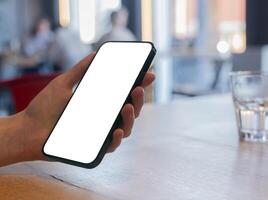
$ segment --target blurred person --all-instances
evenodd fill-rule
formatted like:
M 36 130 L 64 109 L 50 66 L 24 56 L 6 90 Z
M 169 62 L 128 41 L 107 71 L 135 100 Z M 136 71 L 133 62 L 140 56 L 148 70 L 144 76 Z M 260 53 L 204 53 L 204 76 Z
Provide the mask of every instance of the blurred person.
M 79 33 L 68 27 L 67 28 L 61 27 L 59 27 L 55 32 L 55 42 L 52 46 L 51 50 L 49 53 L 49 58 L 52 62 L 57 63 L 57 66 L 59 66 L 61 70 L 67 70 L 80 60 L 81 57 L 84 57 L 93 51 L 91 45 L 85 44 L 82 43 L 79 36 Z
M 21 69 L 22 73 L 34 73 L 39 72 L 41 68 L 48 64 L 48 54 L 55 40 L 55 37 L 53 32 L 51 29 L 51 25 L 49 20 L 45 18 L 44 18 L 37 20 L 37 21 L 34 25 L 29 36 L 23 41 L 22 46 L 22 53 L 21 55 L 17 55 L 16 59 L 17 65 L 19 65 Z
M 107 41 L 135 41 L 136 39 L 134 35 L 127 27 L 128 22 L 128 18 L 129 14 L 127 9 L 124 7 L 122 7 L 122 8 L 118 10 L 111 13 L 110 20 L 112 27 L 110 31 L 102 36 L 96 44 L 96 48 L 98 48 L 102 45 L 101 44 Z
M 9 79 L 13 78 L 19 74 L 18 68 L 16 66 L 15 60 L 14 60 L 17 50 L 12 48 L 11 42 L 7 42 L 3 44 L 1 55 L 0 66 L 0 79 L 2 80 Z

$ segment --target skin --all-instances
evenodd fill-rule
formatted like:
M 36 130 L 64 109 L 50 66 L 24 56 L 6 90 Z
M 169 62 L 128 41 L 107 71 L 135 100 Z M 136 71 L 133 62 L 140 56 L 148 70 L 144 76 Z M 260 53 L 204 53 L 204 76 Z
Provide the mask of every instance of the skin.
M 65 73 L 57 77 L 48 84 L 31 102 L 26 109 L 19 113 L 12 116 L 0 119 L 0 166 L 3 166 L 24 161 L 40 160 L 44 160 L 48 159 L 42 154 L 42 148 L 57 119 L 62 112 L 72 93 L 72 89 L 81 78 L 95 55 L 96 54 L 90 54 L 71 69 Z M 148 72 L 145 77 L 141 86 L 135 88 L 131 94 L 133 103 L 125 105 L 122 110 L 121 113 L 123 120 L 122 126 L 114 131 L 113 136 L 113 140 L 107 152 L 112 152 L 120 145 L 122 138 L 129 136 L 134 123 L 134 119 L 139 116 L 139 114 L 144 103 L 144 88 L 151 84 L 154 79 L 154 74 Z

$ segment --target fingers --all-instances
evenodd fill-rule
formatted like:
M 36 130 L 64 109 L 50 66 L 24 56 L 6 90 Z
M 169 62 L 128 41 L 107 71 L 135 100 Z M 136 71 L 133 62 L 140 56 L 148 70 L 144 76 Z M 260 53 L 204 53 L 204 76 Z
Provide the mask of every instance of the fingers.
M 141 86 L 135 88 L 131 94 L 132 98 L 132 101 L 133 105 L 129 104 L 125 105 L 122 110 L 121 112 L 123 123 L 122 128 L 116 129 L 113 134 L 113 139 L 111 144 L 109 147 L 107 152 L 113 152 L 121 143 L 123 137 L 128 137 L 131 133 L 131 132 L 134 122 L 135 117 L 138 117 L 142 107 L 144 103 L 144 88 L 148 86 L 154 81 L 155 77 L 155 75 L 151 72 L 147 72 L 145 76 L 141 85 Z
M 76 83 L 80 81 L 80 80 L 84 74 L 89 65 L 93 59 L 95 55 L 95 53 L 92 53 L 86 57 L 77 64 L 72 68 L 64 74 L 66 83 L 70 89 L 71 88 L 76 84 Z
M 122 128 L 119 128 L 115 130 L 113 134 L 113 138 L 112 142 L 107 151 L 109 154 L 109 152 L 113 152 L 121 143 L 123 137 L 127 137 L 130 135 L 132 127 L 133 127 L 135 115 L 134 117 L 134 109 L 132 105 L 130 104 L 128 104 L 124 106 L 121 112 L 123 123 Z
M 137 118 L 139 115 L 142 107 L 144 103 L 144 89 L 141 87 L 136 87 L 131 94 L 132 99 L 132 103 L 134 108 L 135 117 Z
M 134 107 L 135 117 L 137 118 L 139 115 L 142 107 L 144 103 L 144 88 L 148 86 L 154 81 L 155 77 L 154 73 L 150 72 L 147 72 L 145 76 L 141 85 L 141 86 L 136 87 L 131 94 L 132 99 L 132 103 Z
M 124 135 L 124 131 L 121 129 L 116 129 L 113 134 L 113 138 L 112 142 L 109 147 L 107 151 L 108 153 L 111 152 L 115 151 L 115 150 L 121 143 L 121 141 Z
M 122 120 L 122 124 L 123 124 L 121 128 L 124 130 L 124 137 L 128 137 L 130 135 L 134 122 L 135 117 L 134 110 L 133 106 L 130 104 L 128 104 L 124 106 L 121 112 Z
M 146 87 L 148 86 L 154 81 L 155 77 L 154 73 L 150 72 L 147 72 L 145 76 L 141 85 L 141 87 L 145 88 Z

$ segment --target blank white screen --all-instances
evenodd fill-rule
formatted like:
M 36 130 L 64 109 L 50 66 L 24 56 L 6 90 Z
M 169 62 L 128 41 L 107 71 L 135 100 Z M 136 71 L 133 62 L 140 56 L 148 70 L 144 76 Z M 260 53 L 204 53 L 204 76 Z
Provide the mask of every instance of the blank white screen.
M 44 152 L 47 154 L 83 163 L 91 163 L 95 159 L 105 140 L 124 102 L 147 58 L 151 50 L 151 44 L 145 43 L 109 42 L 105 44 L 101 47 L 79 85 L 77 89 L 50 136 L 44 148 Z

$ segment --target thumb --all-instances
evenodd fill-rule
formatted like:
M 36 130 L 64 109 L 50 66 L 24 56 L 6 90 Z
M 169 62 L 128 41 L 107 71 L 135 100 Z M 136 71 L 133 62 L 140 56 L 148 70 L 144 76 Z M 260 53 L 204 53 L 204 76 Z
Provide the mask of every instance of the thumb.
M 92 61 L 95 56 L 96 52 L 92 53 L 87 56 L 73 67 L 64 74 L 65 77 L 63 78 L 66 80 L 66 84 L 71 88 L 80 81 L 82 77 L 86 71 L 89 65 Z

